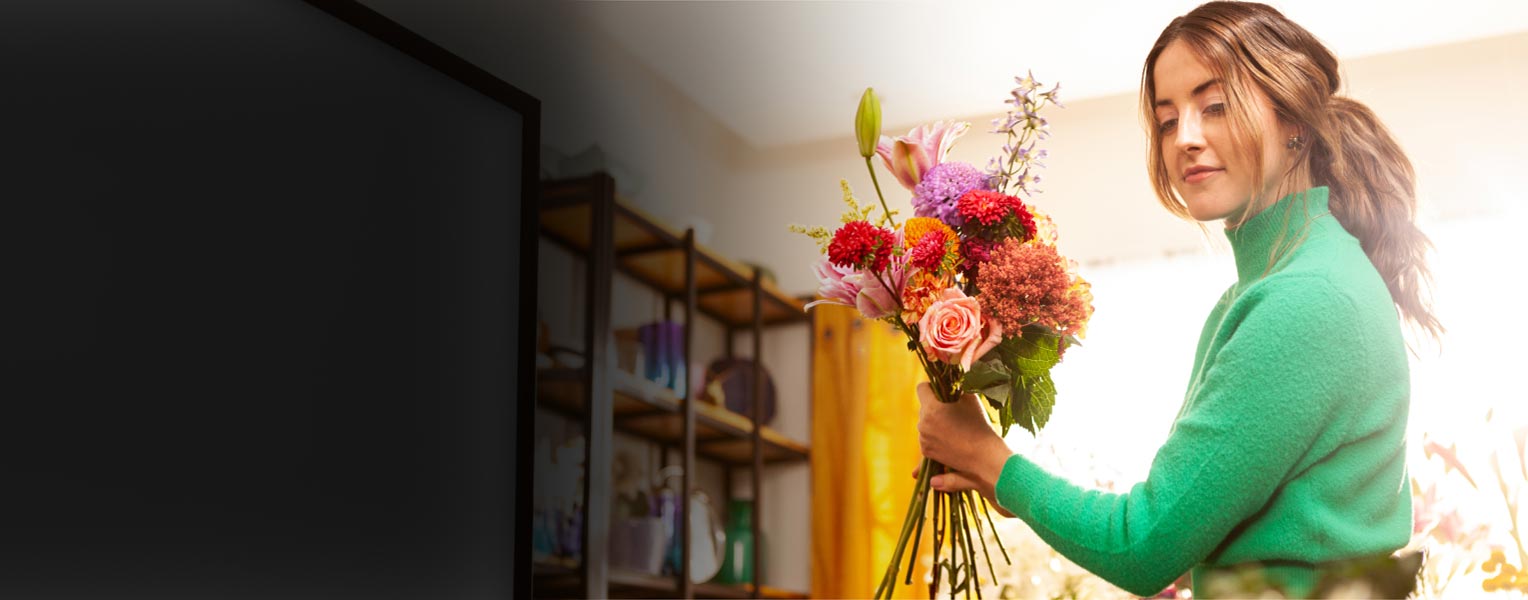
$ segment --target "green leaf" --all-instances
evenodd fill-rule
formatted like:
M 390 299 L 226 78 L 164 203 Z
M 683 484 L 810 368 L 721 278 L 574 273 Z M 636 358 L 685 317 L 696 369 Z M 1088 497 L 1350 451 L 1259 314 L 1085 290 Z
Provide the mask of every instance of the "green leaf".
M 1033 412 L 1029 398 L 1031 390 L 1020 382 L 1013 386 L 1007 408 L 1010 416 L 1009 421 L 1003 428 L 1003 435 L 1006 436 L 1012 424 L 1018 424 L 1033 434 L 1037 431 L 1033 424 Z
M 1006 384 L 1012 379 L 1012 375 L 1007 367 L 1000 360 L 990 359 L 975 363 L 970 370 L 966 373 L 962 381 L 962 388 L 968 392 L 981 391 L 998 384 Z
M 1027 404 L 1027 399 L 1023 402 L 1018 402 L 1015 397 L 1010 396 L 1009 401 L 1004 404 L 1000 412 L 1000 424 L 1002 437 L 1006 437 L 1012 425 L 1017 421 L 1014 413 L 1016 405 Z M 1012 391 L 1017 392 L 1022 392 L 1021 388 L 1013 388 Z
M 1010 380 L 1004 380 L 1001 384 L 988 387 L 981 392 L 983 396 L 987 398 L 989 403 L 995 406 L 1007 405 L 1011 394 L 1011 384 Z
M 1007 339 L 997 347 L 1001 357 L 1020 376 L 1035 377 L 1047 373 L 1060 359 L 1058 348 L 1059 336 L 1035 325 L 1023 328 L 1021 337 Z
M 1056 392 L 1053 381 L 1048 372 L 1037 377 L 1031 378 L 1026 378 L 1026 387 L 1029 391 L 1028 402 L 1029 410 L 1032 415 L 1035 428 L 1032 432 L 1039 430 L 1047 423 L 1055 403 Z
M 1005 405 L 989 398 L 983 405 L 983 409 L 989 421 L 1000 422 L 1003 409 Z
M 982 391 L 981 395 L 987 400 L 984 406 L 988 413 L 989 418 L 1002 424 L 1004 435 L 1007 430 L 1007 424 L 1003 424 L 1009 402 L 1009 398 L 1011 391 L 1011 384 L 1005 380 L 1002 384 L 990 387 Z

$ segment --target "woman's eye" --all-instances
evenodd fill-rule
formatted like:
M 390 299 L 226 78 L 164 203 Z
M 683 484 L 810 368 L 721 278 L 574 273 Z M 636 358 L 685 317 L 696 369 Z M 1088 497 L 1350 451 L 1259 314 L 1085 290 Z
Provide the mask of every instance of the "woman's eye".
M 1223 114 L 1225 110 L 1224 103 L 1214 103 L 1205 108 L 1204 113 L 1214 115 L 1219 114 Z
M 1177 123 L 1177 119 L 1175 118 L 1173 119 L 1169 119 L 1160 123 L 1159 126 L 1159 132 L 1164 133 L 1171 131 L 1173 127 L 1175 127 Z

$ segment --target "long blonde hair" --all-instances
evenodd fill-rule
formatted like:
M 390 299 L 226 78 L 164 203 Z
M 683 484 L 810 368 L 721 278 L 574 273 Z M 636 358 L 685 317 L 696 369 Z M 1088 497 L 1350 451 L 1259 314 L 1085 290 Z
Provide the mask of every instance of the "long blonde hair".
M 1430 289 L 1431 274 L 1425 260 L 1431 241 L 1416 225 L 1415 175 L 1411 163 L 1390 132 L 1366 105 L 1336 94 L 1340 81 L 1336 56 L 1309 32 L 1263 3 L 1210 1 L 1175 19 L 1164 29 L 1148 55 L 1142 73 L 1141 108 L 1149 135 L 1148 167 L 1154 191 L 1162 205 L 1179 217 L 1192 220 L 1185 202 L 1176 193 L 1164 157 L 1162 138 L 1153 127 L 1155 94 L 1153 71 L 1159 55 L 1173 42 L 1182 41 L 1198 55 L 1223 82 L 1232 139 L 1257 164 L 1262 164 L 1263 133 L 1256 122 L 1255 89 L 1267 95 L 1280 121 L 1298 126 L 1303 142 L 1286 177 L 1298 171 L 1307 172 L 1313 185 L 1329 187 L 1330 213 L 1355 237 L 1385 282 L 1402 317 L 1419 330 L 1438 340 L 1444 330 L 1424 295 Z M 1255 214 L 1274 198 L 1254 197 L 1244 215 Z M 1264 190 L 1261 170 L 1254 175 L 1254 190 Z

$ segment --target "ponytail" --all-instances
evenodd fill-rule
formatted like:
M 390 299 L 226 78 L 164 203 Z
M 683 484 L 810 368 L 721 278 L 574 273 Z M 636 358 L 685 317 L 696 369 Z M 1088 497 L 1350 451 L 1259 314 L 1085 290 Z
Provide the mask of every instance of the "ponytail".
M 1328 102 L 1328 123 L 1316 124 L 1310 162 L 1312 183 L 1330 187 L 1330 210 L 1339 222 L 1360 241 L 1362 248 L 1384 280 L 1402 317 L 1411 322 L 1414 328 L 1438 340 L 1445 330 L 1423 295 L 1431 288 L 1432 276 L 1426 262 L 1426 253 L 1433 243 L 1415 224 L 1416 208 L 1415 175 L 1411 164 L 1390 132 L 1367 106 L 1348 98 L 1332 95 Z

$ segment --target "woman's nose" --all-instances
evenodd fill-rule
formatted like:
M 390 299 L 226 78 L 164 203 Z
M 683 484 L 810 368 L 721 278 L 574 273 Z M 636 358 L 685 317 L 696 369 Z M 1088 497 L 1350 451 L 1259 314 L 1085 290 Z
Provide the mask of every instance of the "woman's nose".
M 1187 114 L 1180 118 L 1177 129 L 1177 134 L 1174 145 L 1182 152 L 1196 152 L 1202 150 L 1205 144 L 1199 117 L 1195 114 Z

